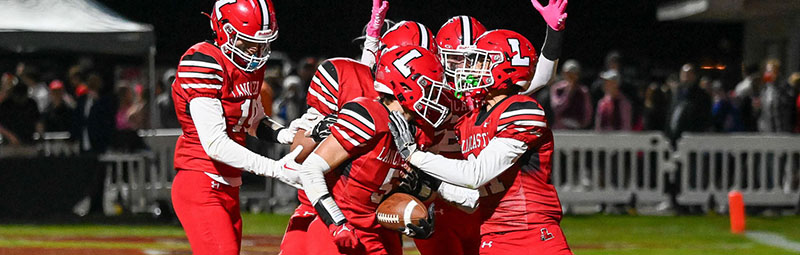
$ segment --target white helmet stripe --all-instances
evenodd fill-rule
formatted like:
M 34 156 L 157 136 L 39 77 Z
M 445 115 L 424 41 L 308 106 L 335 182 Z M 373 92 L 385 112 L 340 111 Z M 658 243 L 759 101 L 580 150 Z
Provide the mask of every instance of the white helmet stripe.
M 421 44 L 420 46 L 427 49 L 429 47 L 428 44 L 428 40 L 429 40 L 427 31 L 426 27 L 422 24 L 417 22 L 418 26 L 419 24 L 420 34 L 420 38 L 421 42 L 419 43 Z
M 267 4 L 266 4 L 264 0 L 258 0 L 260 7 L 262 15 L 262 30 L 266 30 L 269 29 L 269 23 L 270 19 L 269 14 L 269 8 Z
M 462 27 L 462 38 L 461 45 L 465 45 L 465 46 L 473 44 L 472 43 L 471 20 L 466 16 L 460 16 Z

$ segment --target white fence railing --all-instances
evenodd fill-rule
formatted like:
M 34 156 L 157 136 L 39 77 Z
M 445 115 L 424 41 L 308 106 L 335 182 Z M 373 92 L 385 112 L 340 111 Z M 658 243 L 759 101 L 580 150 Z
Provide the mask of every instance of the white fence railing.
M 800 189 L 798 185 L 800 178 L 800 136 L 794 135 L 771 136 L 761 135 L 712 135 L 690 134 L 684 136 L 678 144 L 678 161 L 680 165 L 680 191 L 677 197 L 678 204 L 707 206 L 711 204 L 711 198 L 717 206 L 724 209 L 727 204 L 727 193 L 732 190 L 741 190 L 746 205 L 767 206 L 800 206 Z
M 554 133 L 555 145 L 552 173 L 552 181 L 557 189 L 562 203 L 566 205 L 575 204 L 617 204 L 654 203 L 666 201 L 670 199 L 664 191 L 664 180 L 666 165 L 670 157 L 669 141 L 660 133 L 606 133 L 564 132 Z
M 555 149 L 553 157 L 552 182 L 558 190 L 562 203 L 566 205 L 583 204 L 649 204 L 670 201 L 674 197 L 679 205 L 716 205 L 723 211 L 727 202 L 727 192 L 740 189 L 747 205 L 764 206 L 793 206 L 800 209 L 800 135 L 780 135 L 772 136 L 761 134 L 731 135 L 714 135 L 686 134 L 679 142 L 675 151 L 671 150 L 667 139 L 660 133 L 606 133 L 557 131 L 555 135 Z M 174 146 L 181 130 L 148 130 L 139 132 L 150 149 L 147 153 L 123 154 L 105 154 L 99 159 L 106 163 L 106 194 L 111 201 L 118 201 L 124 208 L 134 212 L 146 212 L 156 201 L 170 201 L 170 187 L 175 174 L 173 167 Z M 272 204 L 278 203 L 278 194 L 288 193 L 273 186 L 273 180 L 268 179 L 265 188 L 246 189 L 241 192 L 243 199 L 252 198 Z M 77 149 L 69 143 L 45 137 L 44 149 L 54 155 L 68 155 Z M 268 150 L 270 158 L 277 158 L 288 151 L 280 146 Z M 674 193 L 665 190 L 667 184 L 678 188 Z M 62 145 L 47 145 L 48 141 Z

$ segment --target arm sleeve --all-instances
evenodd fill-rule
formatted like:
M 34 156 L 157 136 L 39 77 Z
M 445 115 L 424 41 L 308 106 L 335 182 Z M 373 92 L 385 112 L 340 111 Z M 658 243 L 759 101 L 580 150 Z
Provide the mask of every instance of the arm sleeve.
M 376 59 L 376 53 L 379 48 L 379 39 L 371 36 L 366 36 L 363 47 L 362 54 L 360 61 L 363 64 L 367 66 L 372 67 L 376 64 L 377 60 Z
M 219 99 L 204 97 L 199 97 L 191 100 L 189 105 L 192 120 L 196 127 L 199 139 L 203 148 L 211 159 L 224 163 L 233 167 L 239 168 L 249 172 L 255 172 L 266 171 L 265 176 L 274 177 L 275 161 L 252 152 L 234 141 L 227 134 L 225 121 L 223 115 L 223 109 Z
M 527 148 L 526 144 L 518 140 L 507 138 L 493 138 L 477 158 L 472 158 L 465 160 L 461 160 L 449 159 L 442 156 L 427 152 L 417 151 L 412 154 L 409 158 L 409 163 L 415 166 L 434 177 L 451 184 L 472 189 L 476 189 L 482 186 L 499 175 L 514 164 L 518 158 L 526 152 Z M 460 174 L 453 175 L 452 169 L 461 169 Z
M 554 75 L 557 63 L 560 56 L 561 50 L 562 32 L 554 30 L 548 26 L 547 27 L 546 38 L 537 64 L 534 76 L 528 88 L 520 94 L 530 95 L 534 93 L 545 86 Z
M 331 196 L 325 179 L 324 174 L 330 170 L 330 165 L 321 157 L 315 153 L 311 153 L 306 159 L 301 166 L 299 173 L 304 189 L 311 203 L 315 208 L 323 221 L 328 225 L 335 224 L 340 225 L 347 220 Z
M 480 196 L 479 190 L 475 189 L 470 189 L 457 186 L 450 184 L 444 181 L 439 187 L 437 191 L 444 200 L 451 202 L 470 209 L 476 209 L 478 205 L 478 200 Z

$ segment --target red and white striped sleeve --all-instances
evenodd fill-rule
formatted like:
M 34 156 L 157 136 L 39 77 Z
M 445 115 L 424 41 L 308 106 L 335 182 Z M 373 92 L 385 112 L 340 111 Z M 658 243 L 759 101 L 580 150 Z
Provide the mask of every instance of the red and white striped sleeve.
M 337 121 L 332 127 L 331 133 L 348 152 L 350 152 L 356 149 L 365 147 L 376 134 L 376 130 L 374 120 L 366 108 L 357 102 L 351 102 L 344 105 L 342 109 L 339 112 Z
M 528 145 L 542 135 L 547 127 L 545 113 L 539 105 L 534 101 L 521 101 L 510 104 L 500 116 L 496 133 L 496 137 L 505 138 L 512 138 L 523 142 Z
M 312 78 L 312 81 L 309 86 L 307 98 L 307 102 L 309 106 L 316 109 L 325 116 L 339 111 L 339 79 L 336 67 L 331 60 L 327 60 L 319 65 L 315 74 Z
M 185 90 L 189 100 L 196 97 L 206 97 L 219 98 L 223 84 L 223 70 L 221 65 L 212 57 L 201 52 L 194 52 L 184 56 L 179 63 L 176 76 L 176 80 L 179 84 L 181 89 Z

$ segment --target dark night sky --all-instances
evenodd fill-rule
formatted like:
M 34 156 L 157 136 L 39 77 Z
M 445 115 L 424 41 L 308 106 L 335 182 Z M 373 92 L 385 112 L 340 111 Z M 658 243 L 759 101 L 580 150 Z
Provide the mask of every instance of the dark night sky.
M 562 59 L 573 58 L 580 60 L 586 67 L 599 68 L 606 53 L 612 49 L 620 49 L 627 65 L 676 68 L 682 63 L 688 61 L 719 60 L 734 61 L 740 59 L 742 35 L 740 24 L 726 24 L 659 22 L 655 19 L 656 6 L 665 0 L 652 1 L 630 0 L 574 0 L 569 3 L 566 35 Z M 359 47 L 350 40 L 359 35 L 364 24 L 368 21 L 371 1 L 274 0 L 281 36 L 273 45 L 273 50 L 288 52 L 293 59 L 308 55 L 325 56 L 354 56 L 358 51 Z M 527 36 L 538 49 L 544 40 L 545 23 L 527 0 L 406 0 L 402 1 L 389 1 L 391 6 L 387 18 L 395 20 L 413 20 L 421 22 L 436 32 L 443 22 L 451 16 L 463 14 L 474 16 L 490 29 L 504 28 L 514 30 Z M 140 22 L 153 24 L 157 33 L 158 65 L 173 65 L 182 52 L 195 43 L 210 37 L 208 19 L 199 13 L 210 11 L 214 1 L 208 0 L 172 0 L 168 1 L 146 0 L 131 1 L 99 0 L 104 4 L 128 18 Z M 727 49 L 722 41 L 729 42 Z

